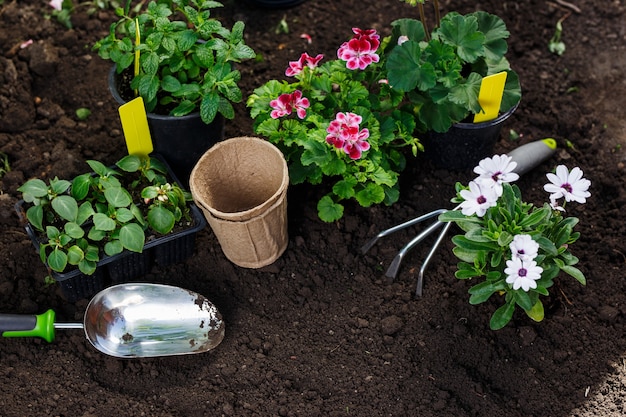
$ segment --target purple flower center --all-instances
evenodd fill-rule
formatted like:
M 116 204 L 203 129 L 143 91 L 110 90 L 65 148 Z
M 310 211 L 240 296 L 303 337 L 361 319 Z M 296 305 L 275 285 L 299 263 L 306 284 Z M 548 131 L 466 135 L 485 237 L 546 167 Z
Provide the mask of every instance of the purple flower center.
M 500 176 L 503 173 L 498 171 L 499 172 L 495 172 L 492 176 L 493 177 L 491 177 L 494 182 L 497 182 L 499 180 Z
M 483 204 L 488 200 L 483 196 L 482 195 L 477 198 L 477 203 L 482 204 Z
M 561 188 L 565 189 L 568 193 L 571 193 L 573 189 L 571 185 L 569 183 L 565 183 L 561 185 Z
M 524 268 L 520 268 L 518 272 L 518 275 L 521 277 L 525 277 L 527 274 L 527 270 Z

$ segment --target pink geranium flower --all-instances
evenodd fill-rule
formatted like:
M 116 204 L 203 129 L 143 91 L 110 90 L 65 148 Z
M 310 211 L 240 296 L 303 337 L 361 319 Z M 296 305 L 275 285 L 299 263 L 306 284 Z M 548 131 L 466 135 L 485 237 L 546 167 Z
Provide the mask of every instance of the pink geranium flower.
M 295 110 L 297 115 L 300 119 L 304 119 L 306 116 L 306 109 L 311 105 L 307 98 L 302 96 L 302 93 L 299 89 L 290 94 L 281 94 L 277 99 L 270 101 L 270 106 L 274 109 L 270 114 L 271 117 L 275 119 L 291 114 Z
M 365 140 L 369 138 L 369 130 L 365 129 L 359 130 L 359 126 L 362 120 L 362 116 L 352 113 L 345 113 L 339 112 L 336 116 L 335 120 L 332 121 L 327 129 L 327 134 L 326 141 L 338 149 L 342 149 L 351 159 L 356 160 L 361 158 L 362 153 L 370 149 L 370 144 Z
M 375 53 L 380 44 L 379 37 L 374 29 L 364 30 L 357 28 L 352 28 L 355 35 L 351 40 L 342 44 L 337 53 L 338 57 L 342 60 L 346 61 L 346 68 L 353 70 L 358 68 L 362 70 L 373 63 L 379 62 L 379 55 Z
M 305 66 L 309 67 L 311 69 L 317 67 L 318 63 L 323 59 L 323 55 L 319 54 L 315 57 L 311 57 L 305 51 L 300 57 L 298 61 L 289 61 L 289 67 L 286 69 L 285 74 L 287 76 L 293 76 L 297 75 L 302 72 Z

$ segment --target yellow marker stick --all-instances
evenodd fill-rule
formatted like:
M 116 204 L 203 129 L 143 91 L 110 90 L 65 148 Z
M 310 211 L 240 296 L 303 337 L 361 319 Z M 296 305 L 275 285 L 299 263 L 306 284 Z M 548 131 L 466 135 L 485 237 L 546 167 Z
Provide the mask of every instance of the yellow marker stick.
M 139 75 L 140 67 L 140 53 L 139 49 L 137 49 L 141 42 L 141 39 L 138 19 L 136 17 L 135 22 L 136 36 L 135 40 L 135 44 L 136 50 L 135 49 L 134 68 L 134 75 L 135 77 Z M 138 91 L 135 88 L 134 92 L 136 97 L 138 95 Z
M 148 125 L 147 117 L 142 96 L 138 97 L 119 107 L 119 112 L 122 126 L 129 155 L 131 154 L 147 156 L 154 150 Z
M 490 75 L 483 78 L 479 92 L 478 101 L 482 109 L 480 113 L 475 114 L 474 123 L 485 122 L 497 118 L 500 108 L 506 80 L 507 76 L 507 72 L 501 72 L 496 74 Z

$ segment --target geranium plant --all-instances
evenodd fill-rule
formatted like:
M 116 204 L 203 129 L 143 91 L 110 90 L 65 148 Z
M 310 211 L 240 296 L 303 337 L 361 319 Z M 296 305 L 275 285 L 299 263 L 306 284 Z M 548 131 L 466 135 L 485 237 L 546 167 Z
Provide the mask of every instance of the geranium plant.
M 401 19 L 392 23 L 394 48 L 390 51 L 386 67 L 389 83 L 396 89 L 407 93 L 406 97 L 413 108 L 418 120 L 418 131 L 424 131 L 446 132 L 454 123 L 465 121 L 472 115 L 481 112 L 478 96 L 483 77 L 503 72 L 508 73 L 499 112 L 504 113 L 518 104 L 521 98 L 521 90 L 518 75 L 511 68 L 505 56 L 508 50 L 506 39 L 510 34 L 503 20 L 498 16 L 482 11 L 462 15 L 456 12 L 450 12 L 441 19 L 437 18 L 433 31 L 427 32 L 424 11 L 420 11 L 421 19 Z M 414 4 L 416 0 L 407 0 L 408 3 Z
M 328 222 L 341 218 L 344 210 L 342 200 L 355 199 L 364 207 L 379 203 L 392 204 L 399 199 L 398 178 L 406 163 L 404 148 L 410 149 L 415 156 L 422 147 L 418 135 L 427 131 L 445 131 L 453 124 L 481 111 L 478 94 L 483 76 L 508 71 L 506 90 L 501 108 L 505 112 L 520 100 L 519 80 L 505 59 L 507 31 L 501 19 L 484 12 L 477 12 L 466 16 L 451 12 L 441 20 L 441 24 L 428 35 L 421 20 L 403 19 L 392 22 L 392 35 L 382 40 L 374 29 L 353 28 L 354 36 L 339 47 L 336 59 L 323 61 L 323 56 L 303 53 L 297 61 L 290 62 L 285 74 L 292 82 L 272 80 L 253 91 L 247 103 L 255 120 L 254 130 L 282 149 L 289 163 L 292 183 L 320 184 L 325 177 L 335 180 L 331 191 L 320 200 L 317 206 L 319 217 Z
M 231 29 L 224 27 L 219 20 L 211 16 L 211 10 L 222 6 L 220 2 L 209 0 L 166 0 L 150 1 L 143 12 L 135 14 L 128 0 L 124 9 L 117 7 L 116 12 L 120 19 L 112 24 L 109 35 L 93 45 L 100 57 L 113 61 L 119 74 L 125 73 L 130 78 L 129 91 L 135 90 L 143 99 L 148 112 L 181 116 L 199 111 L 202 119 L 207 124 L 212 122 L 218 113 L 228 119 L 234 119 L 234 110 L 231 103 L 238 103 L 243 99 L 238 83 L 242 75 L 232 64 L 256 57 L 255 53 L 244 41 L 244 23 L 238 20 Z
M 344 208 L 341 201 L 354 198 L 364 207 L 377 203 L 391 204 L 399 199 L 398 174 L 405 166 L 405 156 L 400 148 L 407 147 L 415 154 L 421 146 L 418 139 L 414 137 L 415 121 L 410 111 L 399 108 L 404 94 L 392 89 L 386 81 L 384 62 L 378 53 L 381 48 L 379 35 L 374 31 L 355 28 L 353 38 L 340 46 L 337 58 L 322 63 L 323 55 L 311 56 L 304 52 L 297 61 L 290 62 L 285 74 L 295 80 L 291 82 L 272 80 L 255 90 L 248 100 L 256 132 L 281 148 L 289 163 L 291 181 L 296 184 L 306 182 L 319 185 L 325 177 L 336 178 L 331 190 L 317 205 L 319 217 L 329 223 L 342 217 Z
M 460 260 L 455 274 L 457 278 L 478 281 L 469 290 L 471 304 L 481 304 L 496 294 L 505 303 L 492 314 L 489 326 L 493 329 L 501 329 L 510 321 L 516 308 L 521 308 L 532 320 L 541 321 L 544 317 L 544 308 L 540 297 L 549 295 L 548 290 L 562 271 L 585 285 L 586 281 L 584 274 L 575 266 L 579 260 L 570 251 L 571 245 L 579 239 L 580 233 L 573 230 L 579 218 L 565 216 L 565 207 L 568 202 L 585 203 L 590 194 L 588 190 L 592 182 L 583 177 L 583 173 L 577 166 L 570 171 L 563 165 L 558 166 L 555 173 L 546 174 L 550 182 L 543 187 L 549 194 L 549 201 L 538 207 L 523 201 L 519 187 L 510 183 L 519 177 L 513 171 L 517 164 L 506 154 L 483 159 L 474 170 L 479 176 L 466 186 L 456 183 L 457 196 L 451 201 L 459 203 L 456 209 L 440 214 L 440 221 L 456 223 L 465 233 L 453 237 L 454 253 Z
M 26 218 L 31 226 L 40 234 L 40 257 L 53 271 L 62 272 L 70 265 L 78 267 L 83 274 L 90 275 L 94 273 L 98 262 L 103 255 L 114 256 L 125 250 L 142 253 L 147 234 L 169 234 L 180 220 L 190 220 L 188 202 L 192 197 L 165 176 L 168 168 L 157 159 L 129 155 L 118 161 L 115 168 L 108 167 L 98 161 L 87 161 L 93 172 L 77 176 L 71 181 L 54 178 L 47 183 L 40 179 L 31 179 L 18 188 L 26 205 Z

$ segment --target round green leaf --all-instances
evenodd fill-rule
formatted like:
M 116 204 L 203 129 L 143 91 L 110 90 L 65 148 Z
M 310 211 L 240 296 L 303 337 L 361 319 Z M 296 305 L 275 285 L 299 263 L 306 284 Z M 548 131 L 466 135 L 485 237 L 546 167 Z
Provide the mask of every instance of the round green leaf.
M 76 221 L 78 213 L 78 205 L 75 199 L 69 196 L 64 195 L 56 197 L 52 200 L 51 204 L 55 212 L 62 218 L 68 221 Z
M 108 203 L 112 205 L 117 208 L 120 207 L 128 207 L 132 202 L 132 198 L 128 191 L 120 187 L 114 187 L 112 188 L 107 188 L 104 192 L 105 197 Z
M 62 251 L 58 249 L 54 249 L 50 254 L 47 259 L 49 267 L 53 270 L 57 272 L 63 272 L 67 264 L 67 254 Z
M 174 214 L 162 206 L 153 206 L 148 213 L 147 219 L 149 224 L 151 228 L 157 232 L 162 234 L 166 234 L 170 232 L 174 226 L 175 222 L 175 218 Z
M 105 214 L 101 213 L 96 213 L 93 215 L 94 227 L 97 229 L 103 231 L 111 231 L 115 229 L 116 225 L 115 221 L 109 217 Z
M 119 238 L 124 248 L 136 252 L 141 253 L 145 242 L 145 235 L 143 230 L 140 226 L 135 223 L 132 223 L 125 225 L 120 229 Z

